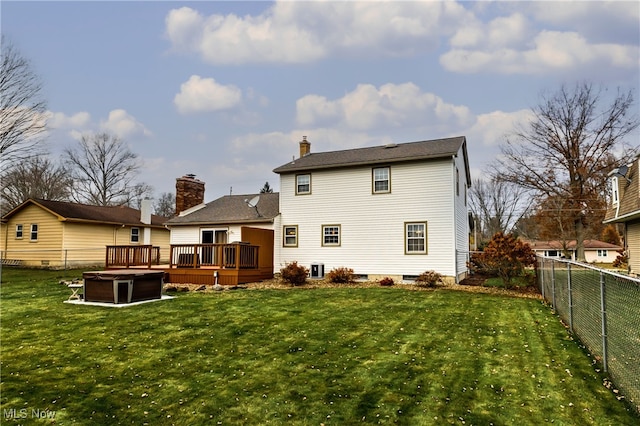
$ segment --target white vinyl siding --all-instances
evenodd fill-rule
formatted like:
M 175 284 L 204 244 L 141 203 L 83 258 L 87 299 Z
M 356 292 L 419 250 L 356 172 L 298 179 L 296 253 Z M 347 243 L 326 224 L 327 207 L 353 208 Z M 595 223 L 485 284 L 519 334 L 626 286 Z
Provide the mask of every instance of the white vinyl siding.
M 455 170 L 450 159 L 393 164 L 393 191 L 384 197 L 372 195 L 372 168 L 369 166 L 313 171 L 313 192 L 310 196 L 296 197 L 296 174 L 281 174 L 280 192 L 281 223 L 298 223 L 298 248 L 276 250 L 275 267 L 294 261 L 308 267 L 314 262 L 324 263 L 326 270 L 342 266 L 352 268 L 356 274 L 378 274 L 417 275 L 427 270 L 435 270 L 447 276 L 456 276 L 456 230 L 453 225 L 460 215 L 467 224 L 467 214 L 462 196 L 455 197 Z M 427 237 L 429 254 L 422 256 L 405 255 L 405 222 L 428 222 Z M 340 247 L 323 247 L 319 229 L 325 224 L 339 223 L 341 227 Z M 458 199 L 463 208 L 462 214 L 454 212 L 454 204 Z M 461 232 L 467 242 L 468 234 L 466 226 Z M 464 248 L 466 256 L 468 242 Z
M 201 230 L 206 229 L 227 230 L 227 241 L 230 243 L 240 241 L 241 237 L 241 230 L 242 226 L 249 226 L 255 228 L 274 230 L 274 225 L 271 223 L 258 223 L 254 224 L 235 224 L 231 225 L 215 224 L 198 226 L 200 225 L 193 225 L 171 226 L 170 231 L 170 244 L 199 244 L 201 240 Z
M 467 202 L 468 191 L 466 189 L 470 183 L 467 179 L 466 167 L 462 150 L 454 159 L 454 163 L 456 186 L 463 186 L 465 190 L 457 192 L 454 196 L 454 205 L 452 214 L 454 218 L 454 228 L 452 236 L 455 240 L 455 249 L 454 266 L 457 278 L 462 279 L 468 270 L 467 265 L 469 254 L 469 239 L 470 235 Z

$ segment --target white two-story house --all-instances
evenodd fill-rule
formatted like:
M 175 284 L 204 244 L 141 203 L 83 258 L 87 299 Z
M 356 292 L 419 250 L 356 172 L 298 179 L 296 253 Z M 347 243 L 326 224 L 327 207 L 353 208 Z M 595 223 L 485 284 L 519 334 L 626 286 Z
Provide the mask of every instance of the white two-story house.
M 470 185 L 470 175 L 465 136 L 451 138 L 337 151 L 313 153 L 305 136 L 300 143 L 300 157 L 273 170 L 280 175 L 280 216 L 275 230 L 274 265 L 276 271 L 293 260 L 311 269 L 314 277 L 338 267 L 352 268 L 356 275 L 372 280 L 388 277 L 408 281 L 426 271 L 432 270 L 457 281 L 466 276 L 469 245 L 469 223 L 467 209 L 467 191 Z

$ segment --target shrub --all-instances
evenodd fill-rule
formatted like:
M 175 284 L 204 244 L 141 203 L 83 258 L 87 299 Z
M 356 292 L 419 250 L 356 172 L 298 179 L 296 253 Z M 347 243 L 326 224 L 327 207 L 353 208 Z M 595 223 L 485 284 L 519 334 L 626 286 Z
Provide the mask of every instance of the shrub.
M 613 267 L 618 268 L 627 268 L 628 266 L 628 256 L 627 252 L 623 249 L 617 251 L 618 255 L 614 261 L 612 265 Z
M 415 280 L 415 284 L 419 286 L 426 287 L 434 287 L 438 284 L 443 284 L 443 276 L 437 272 L 430 270 L 432 271 L 426 271 L 420 274 Z
M 349 283 L 354 281 L 354 273 L 353 269 L 344 267 L 341 267 L 332 269 L 327 275 L 328 282 L 335 283 Z
M 380 281 L 380 285 L 383 286 L 392 286 L 394 285 L 394 281 L 393 279 L 389 277 L 386 277 L 381 280 Z
M 303 266 L 298 264 L 297 261 L 293 261 L 292 263 L 287 263 L 285 267 L 281 268 L 280 273 L 283 280 L 294 286 L 303 285 L 306 281 L 307 277 L 309 273 L 309 269 Z
M 511 288 L 513 278 L 525 276 L 525 268 L 535 266 L 536 260 L 535 254 L 529 245 L 523 242 L 512 235 L 500 232 L 495 234 L 489 242 L 484 251 L 480 253 L 474 253 L 471 257 L 469 265 L 473 272 L 477 272 L 499 277 L 502 279 L 503 283 L 506 288 Z

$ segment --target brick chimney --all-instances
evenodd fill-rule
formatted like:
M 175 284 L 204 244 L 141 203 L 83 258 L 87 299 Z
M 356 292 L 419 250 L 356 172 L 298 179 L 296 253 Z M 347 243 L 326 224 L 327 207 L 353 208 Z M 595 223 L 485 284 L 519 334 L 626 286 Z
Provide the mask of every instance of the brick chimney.
M 300 158 L 301 158 L 309 154 L 310 152 L 311 147 L 311 143 L 307 141 L 307 136 L 303 136 L 303 140 L 299 142 L 300 146 Z
M 204 202 L 205 183 L 195 178 L 195 175 L 191 174 L 186 175 L 176 179 L 176 209 L 175 214 L 178 215 L 183 211 L 200 204 Z

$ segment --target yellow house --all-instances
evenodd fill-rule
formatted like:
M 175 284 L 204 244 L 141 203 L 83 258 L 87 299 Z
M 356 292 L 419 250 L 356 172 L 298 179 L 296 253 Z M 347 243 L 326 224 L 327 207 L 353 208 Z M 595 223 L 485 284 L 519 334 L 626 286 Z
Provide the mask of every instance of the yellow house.
M 104 265 L 106 257 L 106 246 L 127 245 L 127 246 L 148 245 L 159 247 L 161 259 L 168 259 L 170 251 L 170 231 L 164 227 L 164 223 L 168 218 L 152 215 L 150 201 L 145 200 L 140 211 L 126 206 L 97 206 L 37 199 L 28 199 L 2 217 L 1 227 L 0 256 L 3 264 L 39 267 L 76 267 L 88 265 Z

